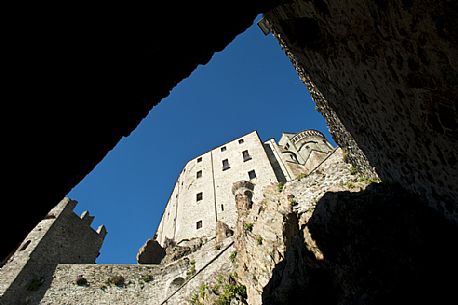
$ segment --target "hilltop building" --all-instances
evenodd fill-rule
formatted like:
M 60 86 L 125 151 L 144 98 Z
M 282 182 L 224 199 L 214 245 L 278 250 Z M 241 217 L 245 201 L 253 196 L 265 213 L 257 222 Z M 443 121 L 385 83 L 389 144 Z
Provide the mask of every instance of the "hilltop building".
M 254 202 L 261 199 L 263 187 L 273 183 L 290 181 L 296 179 L 300 175 L 307 175 L 322 162 L 334 149 L 321 132 L 314 130 L 305 130 L 298 133 L 283 133 L 278 145 L 273 139 L 263 142 L 255 131 L 217 147 L 191 160 L 185 165 L 176 182 L 163 214 L 155 236 L 156 241 L 164 248 L 171 242 L 176 243 L 198 237 L 214 237 L 216 229 L 217 222 L 223 222 L 233 229 L 237 218 L 236 209 L 231 190 L 232 184 L 237 181 L 246 180 L 253 182 L 256 186 L 253 197 Z

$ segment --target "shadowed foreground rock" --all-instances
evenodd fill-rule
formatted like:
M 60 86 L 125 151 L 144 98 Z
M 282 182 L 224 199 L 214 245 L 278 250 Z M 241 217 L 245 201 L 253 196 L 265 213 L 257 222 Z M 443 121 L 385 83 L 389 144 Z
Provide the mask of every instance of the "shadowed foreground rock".
M 429 208 L 416 197 L 397 186 L 378 184 L 373 184 L 360 193 L 347 192 L 327 193 L 317 204 L 315 210 L 307 223 L 286 248 L 283 261 L 275 266 L 271 279 L 262 292 L 263 304 L 391 304 L 395 303 L 414 304 L 455 304 L 454 279 L 458 271 L 458 251 L 453 245 L 458 239 L 457 229 L 455 225 L 445 223 L 443 218 Z M 310 232 L 311 236 L 322 255 L 321 260 L 310 250 L 303 234 L 307 228 Z
M 236 199 L 239 216 L 235 234 L 235 244 L 237 251 L 236 269 L 242 284 L 246 286 L 249 304 L 311 304 L 417 304 L 427 302 L 431 304 L 454 304 L 454 279 L 458 271 L 458 250 L 454 245 L 458 239 L 458 228 L 416 196 L 398 185 L 379 183 L 355 171 L 353 167 L 343 161 L 342 152 L 339 148 L 316 170 L 308 176 L 294 181 L 265 187 L 264 198 L 261 202 L 252 202 L 248 191 L 238 193 Z
M 332 135 L 339 146 L 348 151 L 348 159 L 361 171 L 368 175 L 375 170 L 382 181 L 394 181 L 421 197 L 432 207 L 452 221 L 458 222 L 458 113 L 456 98 L 458 94 L 458 2 L 429 0 L 407 1 L 378 1 L 356 0 L 334 1 L 325 0 L 313 1 L 294 0 L 265 14 L 268 24 L 315 100 L 317 108 L 325 117 Z

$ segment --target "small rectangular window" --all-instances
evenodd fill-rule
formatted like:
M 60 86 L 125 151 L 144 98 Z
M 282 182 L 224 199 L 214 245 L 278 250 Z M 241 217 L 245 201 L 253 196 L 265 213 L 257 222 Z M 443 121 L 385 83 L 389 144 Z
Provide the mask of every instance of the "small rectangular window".
M 245 162 L 252 159 L 248 151 L 249 150 L 246 150 L 242 152 L 243 157 L 243 161 Z
M 196 201 L 200 201 L 203 200 L 203 193 L 201 192 L 197 194 L 196 197 Z
M 196 229 L 198 229 L 202 228 L 202 221 L 198 221 L 196 224 Z
M 196 176 L 196 178 L 201 178 L 202 176 L 202 170 L 198 170 L 200 171 L 197 171 Z
M 230 168 L 228 159 L 226 159 L 222 161 L 223 171 L 228 169 Z
M 227 151 L 226 150 L 226 146 L 222 147 L 221 148 L 221 152 Z
M 202 157 L 199 157 L 197 160 L 198 163 L 202 161 Z
M 221 204 L 221 210 L 224 211 L 224 206 L 225 205 Z
M 244 140 L 243 139 L 239 139 L 238 142 L 240 144 L 244 143 Z
M 252 180 L 250 179 L 255 179 L 256 177 L 256 175 L 255 170 L 252 170 L 248 172 L 249 179 Z

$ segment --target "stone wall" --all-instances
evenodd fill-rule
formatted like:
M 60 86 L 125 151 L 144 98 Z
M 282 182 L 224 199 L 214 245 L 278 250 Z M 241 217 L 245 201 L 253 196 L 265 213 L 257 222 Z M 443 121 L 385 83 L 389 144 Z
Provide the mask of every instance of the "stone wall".
M 306 130 L 296 134 L 290 134 L 291 138 L 296 137 L 297 141 L 291 143 L 291 151 L 300 159 L 288 160 L 284 155 L 285 150 L 272 139 L 263 143 L 255 131 L 217 147 L 189 161 L 185 166 L 179 176 L 168 202 L 157 230 L 156 240 L 164 247 L 168 239 L 176 242 L 202 236 L 211 237 L 215 235 L 217 221 L 222 221 L 234 229 L 237 215 L 235 206 L 231 198 L 231 184 L 237 181 L 250 179 L 249 172 L 254 170 L 256 177 L 252 179 L 257 186 L 254 194 L 255 201 L 261 199 L 263 187 L 279 181 L 288 181 L 300 175 L 307 174 L 322 162 L 333 149 L 320 132 L 312 130 Z M 228 160 L 228 167 L 223 169 L 223 160 Z M 202 201 L 196 198 L 198 193 L 202 193 Z M 242 156 L 244 151 L 248 152 L 247 157 Z M 197 228 L 197 222 L 201 222 L 201 228 Z M 283 135 L 282 140 L 286 143 Z
M 438 211 L 450 219 L 457 220 L 458 184 L 458 139 L 457 104 L 455 100 L 458 93 L 457 77 L 458 49 L 457 25 L 458 5 L 452 1 L 328 1 L 294 1 L 290 4 L 280 6 L 266 15 L 272 30 L 310 91 L 319 111 L 323 114 L 337 143 L 348 152 L 348 159 L 368 176 L 373 167 L 382 180 L 396 182 L 424 198 Z
M 157 231 L 157 239 L 161 245 L 165 244 L 166 238 L 179 242 L 183 240 L 201 236 L 211 237 L 215 236 L 217 221 L 222 221 L 234 228 L 236 220 L 236 210 L 231 194 L 231 186 L 234 181 L 250 179 L 247 172 L 254 170 L 257 176 L 253 180 L 260 185 L 266 185 L 278 181 L 264 147 L 264 145 L 255 131 L 241 137 L 217 147 L 189 161 L 185 166 L 179 176 L 163 215 Z M 223 170 L 222 161 L 227 159 L 229 163 L 229 168 Z M 247 150 L 251 159 L 244 160 L 242 152 Z M 202 200 L 197 201 L 196 195 L 202 192 Z M 202 221 L 202 227 L 197 229 L 197 221 Z M 262 196 L 260 187 L 256 196 Z M 201 177 L 196 177 L 199 171 Z
M 46 292 L 41 300 L 37 300 L 31 304 L 54 305 L 69 304 L 67 305 L 89 304 L 106 305 L 111 304 L 124 305 L 139 304 L 137 305 L 172 304 L 176 305 L 188 304 L 192 294 L 206 281 L 210 281 L 219 273 L 226 273 L 232 271 L 232 265 L 229 259 L 230 254 L 233 250 L 232 239 L 228 238 L 221 243 L 220 247 L 216 247 L 214 240 L 207 243 L 200 249 L 188 255 L 168 264 L 158 265 L 116 265 L 74 264 L 59 264 L 55 270 Z

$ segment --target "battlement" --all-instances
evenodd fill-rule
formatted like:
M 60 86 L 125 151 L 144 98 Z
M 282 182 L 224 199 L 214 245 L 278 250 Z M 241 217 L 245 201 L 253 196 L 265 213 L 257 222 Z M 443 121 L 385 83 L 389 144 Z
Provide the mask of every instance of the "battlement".
M 83 211 L 80 217 L 80 218 L 82 221 L 82 223 L 90 227 L 95 217 L 96 216 L 92 216 L 88 213 L 90 212 L 86 210 L 84 211 Z M 95 231 L 100 237 L 100 238 L 104 239 L 107 233 L 106 227 L 103 224 L 99 226 Z
M 96 230 L 92 229 L 91 225 L 95 218 L 95 216 L 91 216 L 88 210 L 83 211 L 79 217 L 74 211 L 74 208 L 77 206 L 78 202 L 67 197 L 65 197 L 55 208 L 51 210 L 45 218 L 45 220 L 48 219 L 57 218 L 56 214 L 57 215 L 65 215 L 69 217 L 75 216 L 82 220 L 80 223 L 84 226 L 86 226 L 99 235 L 100 238 L 104 239 L 107 233 L 106 227 L 102 224 Z

